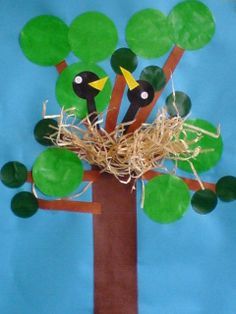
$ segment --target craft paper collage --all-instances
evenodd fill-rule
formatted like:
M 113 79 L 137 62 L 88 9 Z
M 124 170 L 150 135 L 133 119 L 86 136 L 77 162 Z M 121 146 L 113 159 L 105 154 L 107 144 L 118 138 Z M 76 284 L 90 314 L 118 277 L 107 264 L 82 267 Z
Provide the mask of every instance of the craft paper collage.
M 0 16 L 1 24 L 0 32 L 1 48 L 0 104 L 2 117 L 0 127 L 1 152 L 0 159 L 0 314 L 187 314 L 233 314 L 236 310 L 236 255 L 235 251 L 236 227 L 236 150 L 235 63 L 236 0 L 182 0 L 154 1 L 114 0 L 22 1 L 2 0 Z

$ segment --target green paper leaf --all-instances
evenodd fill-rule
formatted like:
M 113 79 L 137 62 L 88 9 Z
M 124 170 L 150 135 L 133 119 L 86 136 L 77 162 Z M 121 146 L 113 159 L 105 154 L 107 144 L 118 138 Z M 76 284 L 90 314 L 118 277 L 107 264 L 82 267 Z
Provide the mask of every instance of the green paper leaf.
M 180 91 L 176 91 L 174 95 L 174 93 L 172 93 L 167 97 L 166 102 L 167 111 L 171 117 L 177 116 L 177 113 L 182 117 L 185 117 L 190 111 L 192 106 L 190 97 L 184 93 Z M 175 107 L 176 105 L 176 109 Z M 177 111 L 176 110 L 177 107 Z
M 7 163 L 2 167 L 0 174 L 0 178 L 3 184 L 8 187 L 11 188 L 17 188 L 21 186 L 26 182 L 27 178 L 27 169 L 24 164 L 21 163 L 16 161 L 12 161 Z
M 193 164 L 197 172 L 200 173 L 208 170 L 214 167 L 218 163 L 221 158 L 223 150 L 223 146 L 222 137 L 214 138 L 208 135 L 203 134 L 203 138 L 199 142 L 191 144 L 190 147 L 192 149 L 199 147 L 206 150 L 213 149 L 213 151 L 209 151 L 204 153 L 199 154 L 198 156 L 190 160 Z M 200 119 L 193 120 L 186 120 L 186 123 L 197 127 L 215 134 L 217 133 L 217 129 L 211 124 L 207 121 Z M 192 173 L 192 169 L 187 161 L 178 161 L 178 168 L 188 172 Z M 187 132 L 187 140 L 193 140 L 196 136 L 191 132 Z
M 81 161 L 76 154 L 66 149 L 62 148 L 49 148 L 42 153 L 41 153 L 34 163 L 32 173 L 34 181 L 36 186 L 40 191 L 46 195 L 50 196 L 59 197 L 64 197 L 68 196 L 76 190 L 82 181 L 83 175 L 83 167 Z
M 220 200 L 226 202 L 228 202 L 236 200 L 236 177 L 232 176 L 223 176 L 216 184 L 216 193 Z
M 128 22 L 126 29 L 126 40 L 129 47 L 139 56 L 146 58 L 156 58 L 161 56 L 168 52 L 171 47 L 173 43 L 170 34 L 170 28 L 166 17 L 163 13 L 158 10 L 152 9 L 145 9 L 134 14 Z
M 96 65 L 79 62 L 69 66 L 62 72 L 58 78 L 56 85 L 56 95 L 58 102 L 63 109 L 67 109 L 75 107 L 77 116 L 81 119 L 85 118 L 88 114 L 87 108 L 87 104 L 86 100 L 78 97 L 75 93 L 73 89 L 72 83 L 75 76 L 81 72 L 87 71 L 94 72 L 99 78 L 103 78 L 107 76 L 107 75 L 102 68 Z M 96 104 L 96 108 L 98 112 L 103 112 L 108 105 L 111 95 L 111 84 L 110 79 L 106 84 L 103 90 L 96 96 L 95 100 Z
M 166 78 L 162 68 L 161 68 L 157 66 L 149 66 L 145 68 L 144 69 L 141 73 L 140 78 L 140 79 L 148 82 L 151 84 L 155 91 L 159 91 L 165 86 L 166 82 Z
M 114 52 L 111 58 L 111 65 L 115 73 L 120 74 L 122 74 L 120 67 L 122 67 L 128 71 L 132 73 L 137 68 L 138 62 L 137 56 L 133 53 L 133 51 L 128 48 L 120 48 Z
M 49 119 L 43 119 L 38 122 L 35 127 L 34 132 L 34 136 L 37 142 L 45 146 L 49 146 L 53 145 L 52 141 L 48 138 L 47 137 L 51 136 L 57 131 L 52 127 L 58 128 L 58 124 L 56 120 L 48 118 Z
M 97 62 L 103 60 L 107 58 L 112 54 L 116 47 L 118 40 L 118 35 L 117 30 L 113 22 L 105 15 L 99 12 L 87 12 L 75 18 L 70 27 L 69 32 L 69 40 L 73 53 L 83 61 L 90 62 Z
M 217 198 L 216 193 L 208 189 L 204 189 L 206 190 L 199 190 L 196 192 L 194 194 L 191 200 L 191 204 L 193 208 L 197 213 L 202 214 L 207 214 L 213 211 L 217 205 Z
M 22 218 L 28 218 L 32 216 L 37 212 L 38 208 L 38 201 L 37 199 L 32 193 L 28 192 L 18 192 L 13 198 L 11 202 L 11 208 L 14 214 L 19 217 Z
M 188 187 L 181 179 L 175 176 L 169 175 L 163 175 L 156 177 L 148 182 L 145 187 L 145 194 L 144 211 L 150 219 L 160 223 L 170 223 L 180 219 L 184 215 L 188 208 L 190 200 L 190 195 Z
M 212 38 L 215 32 L 215 24 L 214 19 L 210 11 L 206 5 L 199 1 L 193 0 L 187 0 L 179 3 L 173 8 L 168 17 L 169 24 L 171 29 L 171 35 L 175 44 L 184 49 L 189 50 L 196 50 L 201 48 L 207 44 Z
M 59 63 L 64 60 L 70 51 L 70 47 L 68 41 L 68 27 L 62 20 L 57 17 L 48 15 L 41 15 L 30 20 L 23 28 L 20 34 L 20 45 L 22 50 L 27 58 L 31 61 L 37 64 L 44 66 L 50 66 L 55 65 Z

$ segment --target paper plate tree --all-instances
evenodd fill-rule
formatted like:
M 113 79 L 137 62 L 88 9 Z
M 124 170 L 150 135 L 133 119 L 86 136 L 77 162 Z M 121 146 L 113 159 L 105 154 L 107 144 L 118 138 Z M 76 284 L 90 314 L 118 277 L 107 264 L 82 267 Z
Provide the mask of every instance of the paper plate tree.
M 201 181 L 199 174 L 214 167 L 221 158 L 223 146 L 219 130 L 209 122 L 201 119 L 192 120 L 188 118 L 191 107 L 191 99 L 185 92 L 175 90 L 167 97 L 165 106 L 159 110 L 155 120 L 151 123 L 146 122 L 182 56 L 186 50 L 196 50 L 205 46 L 213 37 L 215 30 L 215 21 L 210 11 L 202 2 L 189 0 L 177 4 L 167 16 L 155 9 L 146 9 L 134 14 L 128 22 L 126 29 L 126 39 L 128 47 L 117 48 L 118 34 L 115 25 L 107 16 L 98 12 L 88 12 L 76 17 L 69 27 L 57 17 L 44 15 L 32 19 L 22 29 L 20 35 L 20 46 L 25 55 L 30 61 L 43 66 L 56 66 L 59 76 L 56 85 L 56 97 L 62 109 L 57 116 L 47 116 L 44 106 L 44 118 L 37 123 L 34 130 L 35 139 L 41 144 L 49 147 L 40 154 L 33 165 L 31 173 L 21 162 L 10 161 L 1 168 L 1 180 L 7 187 L 16 188 L 21 186 L 27 181 L 33 184 L 33 192 L 19 192 L 13 198 L 11 204 L 12 211 L 18 216 L 24 218 L 30 217 L 36 213 L 38 209 L 65 210 L 92 213 L 94 230 L 94 301 L 95 313 L 137 313 L 137 268 L 136 186 L 138 181 L 143 182 L 142 207 L 149 218 L 158 223 L 170 223 L 181 219 L 189 207 L 190 201 L 194 210 L 201 214 L 207 214 L 216 207 L 218 199 L 227 202 L 236 200 L 236 178 L 232 176 L 224 176 L 215 184 Z M 145 58 L 157 58 L 167 53 L 171 48 L 172 50 L 163 67 L 151 65 L 143 69 L 138 80 L 132 74 L 137 67 L 139 56 Z M 93 202 L 80 202 L 78 189 L 82 181 L 90 181 L 85 189 L 92 185 Z M 109 58 L 116 77 L 113 88 L 104 70 L 95 63 Z M 194 173 L 195 180 L 176 176 L 175 168 Z M 79 58 L 79 62 L 68 66 L 65 59 L 71 50 Z M 123 119 L 117 124 L 121 103 L 123 99 L 127 106 Z M 83 162 L 91 164 L 91 170 L 83 171 Z M 173 169 L 168 170 L 165 162 L 169 160 L 173 161 Z M 40 199 L 37 194 L 38 190 L 45 195 L 45 199 Z M 190 190 L 195 191 L 191 199 Z M 57 198 L 48 200 L 47 196 Z M 128 90 L 124 96 L 126 85 Z M 106 116 L 104 112 L 108 105 Z

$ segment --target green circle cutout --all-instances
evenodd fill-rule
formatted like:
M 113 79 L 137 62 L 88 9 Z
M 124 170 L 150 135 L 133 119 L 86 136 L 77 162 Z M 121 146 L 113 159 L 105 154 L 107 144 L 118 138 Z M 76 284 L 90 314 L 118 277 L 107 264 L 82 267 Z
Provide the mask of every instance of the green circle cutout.
M 64 109 L 68 109 L 74 107 L 76 111 L 77 116 L 81 119 L 85 118 L 88 114 L 87 107 L 87 103 L 85 99 L 82 99 L 77 96 L 74 91 L 72 85 L 73 80 L 76 74 L 85 71 L 89 71 L 93 72 L 98 75 L 98 77 L 102 78 L 108 76 L 103 69 L 96 65 L 83 63 L 76 63 L 67 67 L 60 75 L 57 80 L 56 85 L 56 97 L 61 107 L 64 107 Z M 111 91 L 112 89 L 110 79 L 106 84 L 103 90 L 97 95 L 95 99 L 97 112 L 103 112 L 108 105 L 111 95 Z
M 11 208 L 14 214 L 19 217 L 22 218 L 28 218 L 32 216 L 37 212 L 38 208 L 38 201 L 37 199 L 32 193 L 28 192 L 18 192 L 12 199 L 11 204 Z
M 120 74 L 122 74 L 120 67 L 122 67 L 131 73 L 134 72 L 137 67 L 138 63 L 138 59 L 136 55 L 133 51 L 128 48 L 120 48 L 114 52 L 111 58 L 111 65 L 115 73 Z
M 46 137 L 49 137 L 53 135 L 56 131 L 53 127 L 58 128 L 58 124 L 56 120 L 49 118 L 45 119 L 43 119 L 39 121 L 36 125 L 34 129 L 34 136 L 37 142 L 45 146 L 49 146 L 53 145 L 52 141 L 48 138 Z
M 190 111 L 192 106 L 190 97 L 186 94 L 180 91 L 176 91 L 174 96 L 174 93 L 171 93 L 166 99 L 166 107 L 168 112 L 171 117 L 177 116 L 177 111 L 181 117 L 185 117 Z M 174 103 L 175 102 L 176 107 L 175 109 Z
M 105 15 L 99 12 L 87 12 L 75 18 L 70 27 L 68 36 L 72 51 L 78 57 L 83 61 L 90 62 L 97 62 L 103 60 L 107 58 L 112 54 L 116 47 L 118 40 L 118 35 L 117 30 L 112 20 Z
M 50 196 L 59 197 L 64 197 L 68 196 L 77 189 L 81 182 L 83 177 L 83 168 L 82 163 L 75 153 L 63 148 L 49 148 L 41 153 L 34 163 L 32 173 L 34 181 L 37 187 L 40 191 L 46 195 Z
M 207 189 L 203 190 L 199 190 L 193 194 L 191 201 L 191 204 L 193 208 L 197 213 L 202 214 L 207 214 L 213 211 L 217 205 L 217 197 L 215 193 L 211 190 Z
M 223 144 L 222 137 L 216 138 L 211 137 L 203 134 L 203 138 L 197 143 L 191 144 L 189 149 L 193 149 L 197 147 L 201 147 L 203 149 L 214 149 L 214 151 L 200 154 L 195 158 L 190 160 L 193 164 L 197 172 L 200 173 L 208 170 L 212 168 L 218 163 L 221 158 L 223 150 Z M 212 124 L 207 121 L 200 119 L 193 120 L 186 120 L 186 123 L 197 127 L 215 134 L 217 133 L 217 129 Z M 188 162 L 184 161 L 178 161 L 178 168 L 188 172 L 192 173 L 192 170 Z M 187 140 L 191 140 L 195 139 L 195 135 L 191 132 L 187 132 Z
M 220 200 L 226 202 L 228 202 L 236 200 L 236 177 L 232 176 L 223 176 L 216 184 L 216 193 Z
M 167 18 L 163 13 L 158 10 L 152 9 L 146 9 L 138 12 L 134 14 L 128 22 L 126 29 L 126 40 L 129 47 L 139 56 L 146 58 L 156 58 L 161 56 L 168 52 L 171 47 L 173 43 L 170 34 L 170 29 Z
M 0 174 L 0 178 L 3 184 L 8 187 L 11 188 L 17 188 L 21 186 L 26 182 L 27 178 L 27 169 L 24 164 L 21 163 L 16 161 L 12 161 L 7 163 L 1 168 Z
M 150 219 L 160 223 L 170 223 L 180 219 L 184 214 L 187 210 L 189 205 L 190 199 L 190 195 L 188 187 L 181 179 L 175 176 L 169 175 L 161 175 L 149 181 L 146 185 L 145 190 L 145 194 L 144 211 Z
M 159 91 L 165 86 L 166 82 L 166 77 L 162 68 L 161 68 L 157 66 L 149 66 L 145 68 L 144 69 L 141 73 L 140 78 L 140 79 L 148 82 L 151 84 L 155 91 Z
M 70 47 L 68 41 L 68 32 L 69 28 L 62 20 L 57 17 L 48 15 L 41 15 L 30 20 L 23 28 L 20 34 L 20 45 L 23 52 L 28 59 L 33 62 L 40 65 L 45 66 L 50 66 L 55 65 L 59 63 L 64 60 L 70 51 Z
M 179 3 L 173 8 L 168 17 L 169 24 L 171 28 L 171 34 L 173 38 L 174 43 L 180 47 L 187 50 L 196 50 L 201 48 L 207 44 L 212 38 L 215 32 L 215 22 L 211 12 L 206 5 L 199 1 L 194 0 L 190 0 Z

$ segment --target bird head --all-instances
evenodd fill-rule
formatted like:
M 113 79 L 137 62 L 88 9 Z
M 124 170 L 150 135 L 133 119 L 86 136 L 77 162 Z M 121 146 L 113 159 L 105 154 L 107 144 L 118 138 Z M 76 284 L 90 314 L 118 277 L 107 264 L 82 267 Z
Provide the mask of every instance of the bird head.
M 95 73 L 87 71 L 78 74 L 74 77 L 73 82 L 73 89 L 77 96 L 84 99 L 87 99 L 96 97 L 103 89 L 108 79 L 108 77 L 107 77 L 100 79 Z
M 154 90 L 151 84 L 146 81 L 142 80 L 138 80 L 137 82 L 130 72 L 125 69 L 121 67 L 120 68 L 122 73 L 125 79 L 129 89 L 127 95 L 130 102 L 134 104 L 138 104 L 141 108 L 150 104 L 154 98 Z

